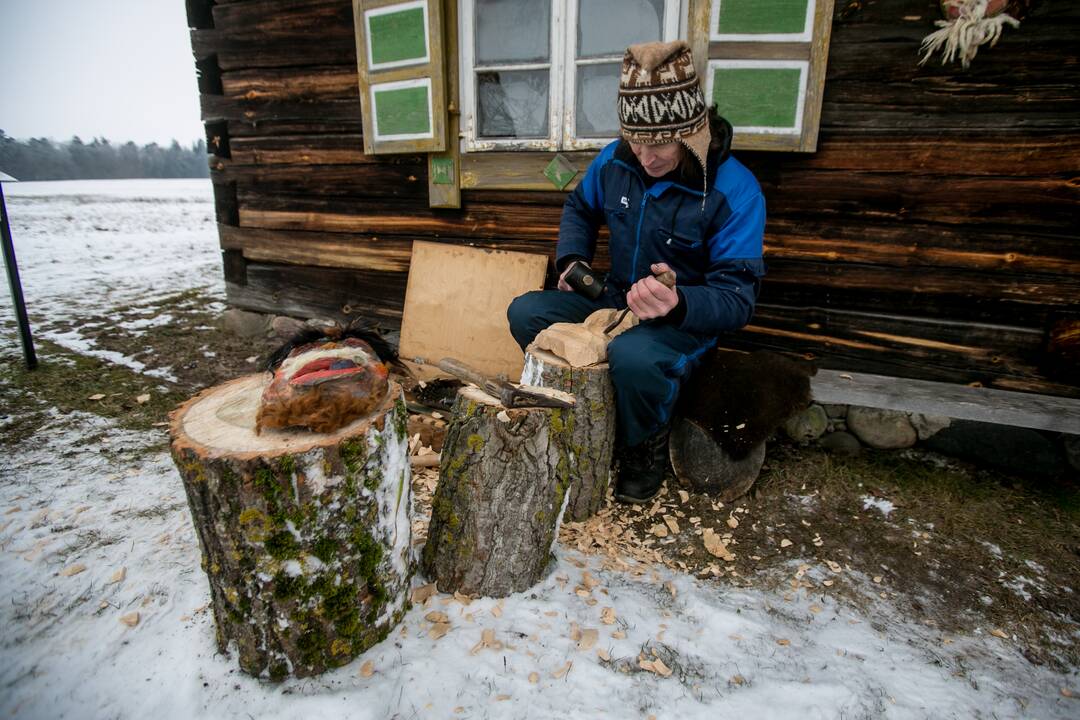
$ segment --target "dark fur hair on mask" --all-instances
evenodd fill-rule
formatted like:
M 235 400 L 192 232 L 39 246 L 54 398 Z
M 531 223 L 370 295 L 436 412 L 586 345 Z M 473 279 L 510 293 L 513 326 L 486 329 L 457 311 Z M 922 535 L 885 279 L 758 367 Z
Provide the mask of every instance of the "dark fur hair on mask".
M 308 327 L 291 337 L 268 357 L 264 365 L 264 370 L 274 372 L 295 348 L 322 341 L 343 340 L 349 338 L 356 338 L 367 343 L 384 364 L 399 365 L 397 352 L 386 340 L 375 327 L 361 320 L 355 320 L 344 326 L 333 322 L 321 327 Z

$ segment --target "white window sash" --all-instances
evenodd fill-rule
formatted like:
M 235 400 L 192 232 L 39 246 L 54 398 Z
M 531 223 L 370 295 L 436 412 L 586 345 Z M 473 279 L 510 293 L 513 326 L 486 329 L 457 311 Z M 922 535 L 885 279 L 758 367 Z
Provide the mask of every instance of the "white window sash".
M 461 97 L 461 140 L 463 152 L 498 150 L 585 150 L 603 148 L 615 138 L 576 138 L 576 79 L 578 66 L 622 61 L 622 54 L 577 60 L 576 33 L 579 0 L 552 0 L 552 13 L 550 47 L 551 53 L 550 64 L 548 138 L 480 139 L 477 128 L 478 102 L 476 85 L 474 0 L 464 0 L 459 18 Z M 682 0 L 665 0 L 662 41 L 670 41 L 682 36 L 686 29 L 688 4 Z M 515 65 L 481 66 L 484 71 L 538 69 L 548 67 L 547 62 Z

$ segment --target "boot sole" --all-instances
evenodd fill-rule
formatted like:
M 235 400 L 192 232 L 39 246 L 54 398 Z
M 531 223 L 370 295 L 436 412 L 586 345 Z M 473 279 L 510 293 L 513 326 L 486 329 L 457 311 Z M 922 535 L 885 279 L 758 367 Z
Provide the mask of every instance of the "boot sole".
M 645 497 L 637 497 L 615 492 L 614 497 L 617 501 L 628 504 L 636 504 L 636 505 L 648 503 L 660 493 L 660 487 L 655 492 Z

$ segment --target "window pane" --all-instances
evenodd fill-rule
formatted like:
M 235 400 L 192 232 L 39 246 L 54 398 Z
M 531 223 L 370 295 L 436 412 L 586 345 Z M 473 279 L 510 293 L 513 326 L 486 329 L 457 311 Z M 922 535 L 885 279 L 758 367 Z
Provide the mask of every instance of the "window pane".
M 549 70 L 544 70 L 481 72 L 477 74 L 478 116 L 478 133 L 480 137 L 546 138 L 549 134 L 548 125 Z
M 498 64 L 512 62 L 547 62 L 550 58 L 550 29 L 551 15 L 550 0 L 476 0 L 475 45 L 477 64 Z
M 617 110 L 617 96 L 621 63 L 584 65 L 577 67 L 576 101 L 576 137 L 614 137 L 618 135 L 619 125 Z
M 579 0 L 578 36 L 577 43 L 579 59 L 607 55 L 622 55 L 628 45 L 644 42 L 662 40 L 663 33 L 664 0 Z

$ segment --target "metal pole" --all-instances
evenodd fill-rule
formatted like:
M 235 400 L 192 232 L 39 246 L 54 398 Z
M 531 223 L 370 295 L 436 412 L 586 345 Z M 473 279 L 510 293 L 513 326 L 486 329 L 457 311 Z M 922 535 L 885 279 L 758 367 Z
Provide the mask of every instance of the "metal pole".
M 0 234 L 2 238 L 3 254 L 11 293 L 13 300 L 20 331 L 23 352 L 26 365 L 28 370 L 36 369 L 37 361 L 25 306 L 9 224 L 7 211 L 3 193 L 2 183 L 0 183 Z

